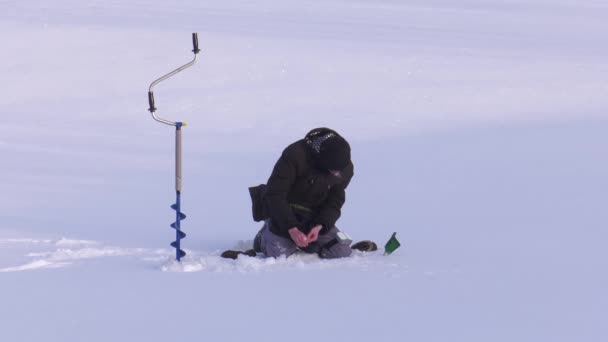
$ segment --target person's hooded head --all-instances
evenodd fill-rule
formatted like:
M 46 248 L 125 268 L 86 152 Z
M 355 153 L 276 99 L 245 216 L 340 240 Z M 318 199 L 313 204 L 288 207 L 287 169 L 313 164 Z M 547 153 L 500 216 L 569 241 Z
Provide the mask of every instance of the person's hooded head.
M 323 170 L 332 171 L 341 171 L 347 167 L 351 161 L 351 151 L 349 143 L 335 131 L 328 128 L 316 128 L 308 133 L 305 138 L 306 143 L 309 145 L 313 152 L 316 167 Z

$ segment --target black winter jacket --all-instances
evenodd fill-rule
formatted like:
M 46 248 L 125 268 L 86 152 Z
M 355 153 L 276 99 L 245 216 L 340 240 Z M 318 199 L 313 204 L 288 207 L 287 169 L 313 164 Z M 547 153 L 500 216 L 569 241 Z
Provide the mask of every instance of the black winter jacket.
M 257 188 L 263 188 L 263 192 L 257 201 L 262 203 L 257 203 L 253 192 L 254 217 L 256 205 L 265 207 L 265 216 L 269 216 L 271 220 L 270 230 L 275 234 L 289 238 L 288 229 L 296 227 L 304 233 L 308 233 L 315 225 L 321 224 L 323 228 L 320 233 L 324 234 L 335 225 L 341 214 L 341 209 L 345 201 L 345 190 L 354 174 L 352 161 L 342 172 L 339 178 L 326 171 L 315 168 L 313 151 L 303 139 L 288 146 L 283 152 L 276 164 L 266 185 Z M 258 217 L 258 220 L 267 218 L 265 217 Z

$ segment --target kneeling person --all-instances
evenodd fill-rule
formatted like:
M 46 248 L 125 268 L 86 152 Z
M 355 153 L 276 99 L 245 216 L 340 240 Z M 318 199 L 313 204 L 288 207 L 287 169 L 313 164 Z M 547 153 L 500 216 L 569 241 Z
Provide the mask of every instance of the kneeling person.
M 317 253 L 322 258 L 338 258 L 351 256 L 350 242 L 344 239 L 335 225 L 341 214 L 341 210 L 345 200 L 345 191 L 354 174 L 350 146 L 346 140 L 335 131 L 327 128 L 318 128 L 309 132 L 304 138 L 293 143 L 286 148 L 276 163 L 267 184 L 250 188 L 253 204 L 254 220 L 264 221 L 264 225 L 254 239 L 254 248 L 256 252 L 261 252 L 270 257 L 288 256 L 299 250 L 309 253 Z

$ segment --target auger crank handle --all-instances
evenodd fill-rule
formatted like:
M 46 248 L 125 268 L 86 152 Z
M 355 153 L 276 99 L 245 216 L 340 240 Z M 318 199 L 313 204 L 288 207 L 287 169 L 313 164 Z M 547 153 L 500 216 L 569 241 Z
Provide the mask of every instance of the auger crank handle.
M 197 59 L 197 55 L 200 51 L 198 44 L 198 38 L 197 33 L 192 33 L 193 50 L 194 56 L 193 60 L 186 64 L 153 81 L 150 85 L 148 94 L 149 106 L 149 110 L 152 115 L 153 119 L 157 121 L 168 125 L 175 126 L 179 123 L 173 121 L 157 117 L 155 104 L 154 99 L 153 89 L 155 85 L 169 78 L 191 66 L 195 63 Z
M 150 106 L 149 109 L 150 112 L 153 113 L 156 111 L 154 100 L 154 95 L 152 91 L 150 91 L 148 92 L 149 106 Z
M 197 54 L 201 51 L 200 50 L 198 46 L 198 38 L 197 33 L 193 33 L 192 35 L 193 45 L 193 49 L 192 51 L 196 54 Z

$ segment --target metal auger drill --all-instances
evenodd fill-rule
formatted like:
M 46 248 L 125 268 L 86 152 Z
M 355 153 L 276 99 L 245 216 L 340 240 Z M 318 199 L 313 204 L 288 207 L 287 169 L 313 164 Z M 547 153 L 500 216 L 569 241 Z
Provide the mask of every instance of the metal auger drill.
M 149 110 L 155 120 L 161 123 L 176 127 L 175 152 L 175 178 L 176 200 L 175 204 L 170 207 L 176 211 L 176 221 L 170 225 L 176 232 L 176 240 L 169 244 L 176 249 L 176 258 L 179 262 L 186 254 L 181 248 L 180 241 L 185 238 L 186 234 L 181 229 L 181 221 L 185 219 L 186 215 L 181 212 L 181 201 L 182 179 L 181 171 L 182 169 L 181 161 L 182 149 L 182 137 L 181 128 L 187 124 L 184 122 L 175 122 L 157 117 L 154 99 L 153 87 L 157 84 L 169 78 L 191 66 L 196 62 L 197 56 L 200 51 L 198 47 L 198 40 L 197 33 L 192 33 L 194 59 L 190 62 L 155 80 L 150 85 L 148 94 L 149 106 Z

